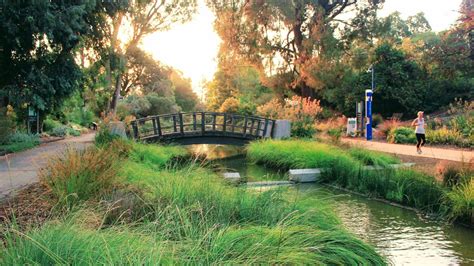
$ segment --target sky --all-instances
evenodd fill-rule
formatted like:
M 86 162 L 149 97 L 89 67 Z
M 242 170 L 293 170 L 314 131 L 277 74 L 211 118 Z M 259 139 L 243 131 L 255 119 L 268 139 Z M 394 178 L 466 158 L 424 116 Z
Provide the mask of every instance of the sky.
M 192 80 L 193 90 L 201 97 L 203 93 L 202 84 L 202 80 L 211 80 L 217 68 L 217 54 L 221 40 L 213 28 L 214 15 L 204 3 L 204 0 L 199 0 L 199 4 L 198 11 L 190 22 L 174 25 L 168 32 L 159 32 L 152 34 L 143 40 L 143 48 L 148 52 L 152 54 L 154 58 L 183 72 L 184 76 Z M 379 12 L 379 16 L 386 16 L 395 11 L 399 11 L 404 19 L 419 12 L 424 12 L 426 17 L 434 31 L 441 31 L 447 29 L 455 22 L 458 17 L 458 8 L 463 0 L 385 0 L 384 6 Z

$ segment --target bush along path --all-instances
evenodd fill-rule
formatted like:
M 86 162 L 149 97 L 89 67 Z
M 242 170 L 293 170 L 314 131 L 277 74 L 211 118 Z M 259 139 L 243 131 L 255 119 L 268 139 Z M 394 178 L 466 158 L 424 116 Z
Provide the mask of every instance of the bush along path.
M 317 199 L 315 204 L 305 204 L 304 200 L 294 200 L 294 193 L 288 188 L 259 192 L 229 185 L 211 170 L 190 161 L 184 163 L 182 158 L 187 156 L 185 150 L 179 147 L 166 147 L 133 143 L 120 140 L 114 140 L 110 143 L 80 151 L 70 150 L 50 163 L 41 174 L 41 182 L 48 187 L 56 204 L 63 211 L 48 222 L 20 232 L 13 226 L 6 228 L 3 238 L 4 247 L 0 250 L 0 265 L 36 264 L 44 265 L 57 264 L 121 264 L 131 265 L 164 264 L 187 264 L 198 265 L 221 264 L 296 264 L 319 265 L 386 265 L 387 261 L 371 247 L 345 230 L 324 200 Z
M 47 143 L 35 148 L 22 152 L 0 156 L 0 199 L 4 198 L 11 193 L 27 185 L 38 182 L 38 171 L 47 164 L 47 161 L 53 156 L 69 147 L 75 147 L 81 149 L 92 144 L 94 136 L 94 134 L 90 133 L 78 137 L 70 138 L 51 143 Z
M 370 165 L 387 166 L 391 163 L 395 163 L 397 159 L 385 154 L 357 148 L 345 150 L 335 146 L 314 141 L 296 140 L 270 140 L 250 143 L 247 149 L 247 156 L 251 161 L 279 169 L 300 168 L 325 168 L 329 170 L 322 172 L 321 182 L 331 184 L 370 196 L 384 199 L 412 207 L 433 215 L 474 225 L 474 171 L 472 163 L 458 169 L 446 169 L 442 182 L 438 181 L 433 177 L 410 169 L 394 169 L 387 167 L 380 170 L 364 170 L 363 166 Z

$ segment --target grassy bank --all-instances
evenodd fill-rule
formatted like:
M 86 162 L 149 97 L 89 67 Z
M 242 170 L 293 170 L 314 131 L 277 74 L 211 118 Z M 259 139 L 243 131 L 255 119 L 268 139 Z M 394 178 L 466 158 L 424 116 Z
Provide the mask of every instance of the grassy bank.
M 329 169 L 322 174 L 321 181 L 366 194 L 370 196 L 383 198 L 409 206 L 414 207 L 426 212 L 450 218 L 469 222 L 473 214 L 474 202 L 474 182 L 468 180 L 459 186 L 451 187 L 444 186 L 438 182 L 431 176 L 415 171 L 407 169 L 400 169 L 396 170 L 388 168 L 374 171 L 364 170 L 362 166 L 367 165 L 374 165 L 385 166 L 392 163 L 396 163 L 397 159 L 387 155 L 360 149 L 354 149 L 344 150 L 335 146 L 314 141 L 294 140 L 278 141 L 274 140 L 251 143 L 248 147 L 247 157 L 252 161 L 270 166 L 284 169 L 293 168 L 324 168 Z M 466 177 L 473 173 L 465 173 Z
M 7 231 L 5 246 L 0 252 L 0 262 L 5 265 L 30 264 L 197 264 L 293 264 L 385 265 L 385 261 L 374 249 L 343 229 L 327 202 L 318 199 L 317 204 L 308 205 L 284 188 L 265 192 L 256 192 L 228 185 L 212 171 L 195 164 L 173 164 L 174 158 L 183 156 L 184 150 L 177 147 L 161 147 L 119 142 L 91 151 L 110 155 L 99 164 L 97 159 L 86 151 L 64 157 L 60 161 L 69 167 L 56 167 L 44 173 L 42 179 L 51 188 L 59 204 L 72 195 L 77 199 L 69 204 L 66 212 L 53 221 L 25 232 L 19 232 L 11 227 Z M 94 181 L 100 190 L 91 189 L 87 184 Z M 109 175 L 112 168 L 117 174 Z M 90 168 L 98 163 L 101 167 Z

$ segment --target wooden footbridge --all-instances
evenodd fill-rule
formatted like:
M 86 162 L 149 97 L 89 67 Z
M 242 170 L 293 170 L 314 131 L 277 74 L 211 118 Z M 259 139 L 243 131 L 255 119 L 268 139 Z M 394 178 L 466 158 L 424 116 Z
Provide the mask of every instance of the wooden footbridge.
M 235 114 L 230 113 L 208 112 L 191 112 L 189 113 L 180 113 L 151 116 L 134 120 L 131 124 L 133 132 L 132 133 L 135 139 L 147 142 L 153 142 L 176 143 L 185 145 L 194 144 L 221 144 L 244 145 L 250 141 L 262 138 L 273 138 L 276 122 L 275 120 L 261 117 Z

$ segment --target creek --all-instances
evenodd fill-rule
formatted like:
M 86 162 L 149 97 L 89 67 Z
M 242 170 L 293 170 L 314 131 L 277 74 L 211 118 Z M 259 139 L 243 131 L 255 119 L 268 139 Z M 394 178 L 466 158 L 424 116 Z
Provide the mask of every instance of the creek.
M 439 221 L 430 219 L 416 212 L 329 187 L 319 184 L 302 184 L 289 187 L 302 196 L 323 198 L 328 201 L 346 229 L 350 231 L 365 241 L 372 244 L 378 252 L 388 258 L 394 265 L 474 265 L 474 230 L 455 224 L 445 224 Z M 188 146 L 191 152 L 205 156 L 209 159 L 214 161 L 218 171 L 239 172 L 241 176 L 250 181 L 279 180 L 288 180 L 287 173 L 246 162 L 244 148 L 232 146 L 203 144 Z

